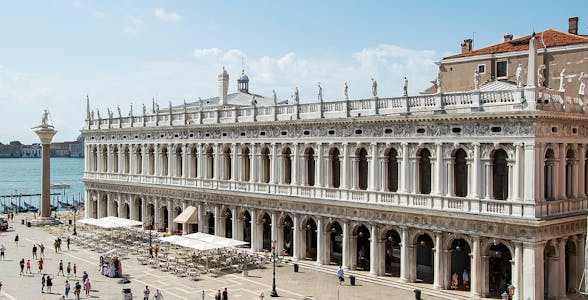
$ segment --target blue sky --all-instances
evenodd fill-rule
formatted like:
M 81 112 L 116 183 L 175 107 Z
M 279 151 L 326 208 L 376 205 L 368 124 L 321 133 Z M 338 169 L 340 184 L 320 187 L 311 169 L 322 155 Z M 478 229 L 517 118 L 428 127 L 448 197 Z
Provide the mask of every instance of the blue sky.
M 348 80 L 351 98 L 367 97 L 370 92 L 370 78 L 377 78 L 380 96 L 396 96 L 400 94 L 402 76 L 409 77 L 409 93 L 415 94 L 427 87 L 436 74 L 434 62 L 446 55 L 458 53 L 462 39 L 474 37 L 474 49 L 500 42 L 504 33 L 509 32 L 516 37 L 551 28 L 566 31 L 568 16 L 579 16 L 579 33 L 588 34 L 588 15 L 586 1 L 565 1 L 558 5 L 551 1 L 235 1 L 82 1 L 49 0 L 45 1 L 5 1 L 0 8 L 0 99 L 4 112 L 0 122 L 0 143 L 18 139 L 29 144 L 37 140 L 30 128 L 39 122 L 42 109 L 48 108 L 59 132 L 55 139 L 59 141 L 76 139 L 85 117 L 85 94 L 90 95 L 92 109 L 99 109 L 104 117 L 107 107 L 113 109 L 118 105 L 127 112 L 130 104 L 150 103 L 154 95 L 160 103 L 188 101 L 215 96 L 217 92 L 216 75 L 224 64 L 231 77 L 230 90 L 235 90 L 235 81 L 240 71 L 242 57 L 251 80 L 250 87 L 257 93 L 270 95 L 273 88 L 281 99 L 289 99 L 295 86 L 299 87 L 303 103 L 316 99 L 316 82 L 321 81 L 326 100 L 336 100 L 342 97 L 343 83 Z

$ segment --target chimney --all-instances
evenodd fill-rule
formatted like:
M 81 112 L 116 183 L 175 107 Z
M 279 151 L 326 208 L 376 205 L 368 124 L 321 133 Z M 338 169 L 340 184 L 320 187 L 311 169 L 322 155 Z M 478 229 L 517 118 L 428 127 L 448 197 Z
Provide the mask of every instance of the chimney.
M 227 105 L 227 98 L 228 90 L 229 76 L 224 67 L 223 66 L 222 73 L 218 75 L 219 93 L 219 105 L 223 105 L 221 106 Z
M 513 35 L 508 33 L 505 33 L 503 37 L 504 37 L 504 41 L 502 42 L 507 42 L 512 41 L 513 37 Z
M 463 43 L 461 45 L 461 49 L 462 49 L 461 53 L 465 53 L 470 52 L 472 51 L 472 47 L 473 41 L 472 39 L 465 39 Z
M 569 27 L 568 32 L 572 34 L 577 35 L 578 33 L 578 17 L 571 17 L 568 19 L 569 25 Z

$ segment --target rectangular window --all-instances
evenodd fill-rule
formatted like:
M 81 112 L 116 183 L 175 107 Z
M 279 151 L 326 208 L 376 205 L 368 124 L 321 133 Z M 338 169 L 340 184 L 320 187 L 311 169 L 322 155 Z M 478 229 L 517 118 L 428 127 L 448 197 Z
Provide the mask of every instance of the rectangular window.
M 500 62 L 496 62 L 496 78 L 506 78 L 508 74 L 507 71 L 507 61 L 498 61 Z
M 477 67 L 477 69 L 480 75 L 481 74 L 485 74 L 485 64 L 479 64 Z

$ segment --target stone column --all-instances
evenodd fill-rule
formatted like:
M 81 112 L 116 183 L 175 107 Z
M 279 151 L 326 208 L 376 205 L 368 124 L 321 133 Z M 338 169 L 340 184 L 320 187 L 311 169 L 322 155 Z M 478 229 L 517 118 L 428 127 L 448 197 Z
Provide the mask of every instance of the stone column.
M 183 144 L 181 145 L 182 149 L 182 157 L 181 162 L 182 174 L 182 178 L 188 178 L 189 176 L 189 165 L 190 161 L 188 152 L 188 148 L 187 144 Z
M 142 196 L 141 199 L 141 208 L 140 206 L 141 212 L 141 220 L 140 220 L 143 224 L 147 224 L 149 220 L 149 218 L 147 210 L 147 202 L 145 196 Z
M 380 275 L 378 268 L 378 265 L 382 258 L 379 254 L 379 247 L 381 243 L 378 238 L 379 233 L 376 225 L 372 224 L 370 230 L 370 275 L 375 276 Z
M 409 229 L 405 227 L 401 227 L 401 245 L 400 254 L 401 258 L 400 267 L 400 282 L 405 283 L 409 282 L 409 275 L 410 265 L 414 264 L 409 259 L 409 243 L 408 239 Z
M 315 187 L 323 187 L 323 173 L 324 173 L 323 169 L 324 167 L 323 144 L 319 142 L 317 145 L 316 161 L 315 166 Z
M 420 183 L 419 176 L 420 176 L 419 171 L 419 157 L 411 157 L 412 163 L 412 178 L 413 176 L 412 183 L 412 193 L 415 194 L 419 193 L 419 181 Z
M 349 166 L 349 144 L 347 143 L 343 143 L 343 158 L 341 161 L 340 171 L 341 175 L 341 189 L 348 189 L 349 187 L 349 176 L 348 174 L 350 173 Z
M 452 157 L 447 159 L 446 167 L 447 171 L 447 187 L 446 196 L 451 197 L 455 196 L 454 187 L 454 158 Z
M 237 153 L 238 149 L 236 143 L 232 143 L 232 162 L 231 160 L 232 165 L 232 169 L 231 180 L 238 180 L 240 179 L 239 174 L 239 168 L 240 154 Z
M 250 211 L 251 219 L 251 250 L 254 251 L 259 251 L 258 246 L 258 226 L 257 213 L 254 209 Z
M 242 221 L 244 221 L 240 218 L 239 213 L 237 207 L 233 207 L 229 209 L 231 209 L 232 219 L 232 227 L 233 239 L 239 240 L 243 240 L 243 236 Z
M 585 165 L 586 161 L 585 156 L 585 146 L 584 144 L 580 144 L 578 150 L 579 155 L 578 162 L 579 163 L 578 168 L 578 177 L 577 175 L 578 181 L 578 198 L 582 198 L 586 197 L 586 186 L 585 181 L 586 183 L 585 174 Z
M 220 209 L 220 205 L 214 205 L 214 225 L 215 223 L 214 234 L 216 236 L 223 236 L 222 232 L 221 231 L 221 226 Z
M 250 182 L 254 183 L 258 182 L 258 167 L 260 159 L 259 160 L 258 154 L 258 150 L 255 143 L 251 143 L 250 162 Z
M 378 167 L 378 144 L 376 143 L 371 143 L 371 148 L 370 146 L 371 153 L 370 162 L 369 160 L 370 166 L 368 170 L 368 189 L 373 191 L 378 190 L 379 185 L 377 181 L 381 178 L 377 175 L 379 174 Z
M 435 232 L 435 240 L 434 259 L 434 279 L 433 288 L 439 290 L 443 288 L 443 276 L 445 276 L 442 263 L 443 257 L 442 258 L 443 250 L 443 232 Z
M 158 198 L 154 198 L 153 203 L 154 201 L 154 228 L 157 232 L 161 225 L 160 215 L 159 208 L 159 200 Z
M 559 254 L 558 269 L 557 273 L 559 274 L 558 279 L 558 299 L 566 299 L 566 263 L 565 265 L 566 259 L 566 255 L 565 246 L 568 238 L 562 238 L 558 240 L 558 250 Z M 571 282 L 572 278 L 568 278 Z
M 278 157 L 277 152 L 277 147 L 276 143 L 271 143 L 271 147 L 270 152 L 271 150 L 270 156 L 271 154 L 270 167 L 271 172 L 270 175 L 270 182 L 271 184 L 275 184 L 279 182 L 278 180 L 279 170 L 279 162 L 277 158 Z
M 471 284 L 470 293 L 473 298 L 480 298 L 482 293 L 482 277 L 486 275 L 482 273 L 482 267 L 480 243 L 480 236 L 473 236 L 472 251 L 470 254 L 470 268 Z
M 51 141 L 53 137 L 57 132 L 52 127 L 45 127 L 47 128 L 42 128 L 35 131 L 41 142 L 42 146 L 42 156 L 41 197 L 41 202 L 39 212 L 39 216 L 42 218 L 50 218 L 51 214 L 50 203 L 50 151 Z
M 276 247 L 275 251 L 279 254 L 280 253 L 282 248 L 278 241 L 278 232 L 279 228 L 278 223 L 278 215 L 276 211 L 272 211 L 271 214 L 271 240 L 273 244 L 274 240 L 276 243 Z
M 173 212 L 175 209 L 174 205 L 174 201 L 170 199 L 168 199 L 167 207 L 168 209 L 167 211 L 168 215 L 167 220 L 168 218 L 168 225 L 167 223 L 168 231 L 169 233 L 173 233 L 175 230 L 175 224 L 173 221 Z
M 523 147 L 521 143 L 515 143 L 515 162 L 513 168 L 513 178 L 508 180 L 513 182 L 513 186 L 512 195 L 513 195 L 512 200 L 517 202 L 520 201 L 520 187 L 522 180 L 521 174 L 520 170 L 523 163 L 522 154 L 523 150 L 522 147 Z
M 521 299 L 522 295 L 522 291 L 521 286 L 522 286 L 523 270 L 523 244 L 520 242 L 515 242 L 514 264 L 514 268 L 512 270 L 512 283 L 515 288 L 515 300 Z
M 345 220 L 343 222 L 343 226 L 342 231 L 343 231 L 342 252 L 342 268 L 346 270 L 349 270 L 350 266 L 350 260 L 349 245 L 350 241 L 349 230 L 349 221 Z
M 322 265 L 326 262 L 323 261 L 325 249 L 325 221 L 322 217 L 318 217 L 316 218 L 317 222 L 316 221 L 317 229 L 317 252 L 316 265 Z
M 207 226 L 205 223 L 205 215 L 203 209 L 204 209 L 204 205 L 201 203 L 200 202 L 197 206 L 198 212 L 197 210 L 198 216 L 198 232 L 205 233 L 206 233 L 205 227 Z
M 293 259 L 296 261 L 300 259 L 300 239 L 301 231 L 299 222 L 300 222 L 299 218 L 300 219 L 299 215 L 294 215 L 293 218 Z
M 559 179 L 558 198 L 556 199 L 566 199 L 566 151 L 567 145 L 566 143 L 562 143 L 561 145 L 560 143 L 559 158 L 559 166 L 558 175 Z
M 402 153 L 401 170 L 401 174 L 400 179 L 401 183 L 400 192 L 406 193 L 409 192 L 409 183 L 408 179 L 409 173 L 409 154 L 408 143 L 404 142 L 402 144 Z
M 378 158 L 380 162 L 380 170 L 379 175 L 381 179 L 380 182 L 380 186 L 379 190 L 382 191 L 390 191 L 390 189 L 388 185 L 389 178 L 388 173 L 388 160 L 386 156 L 380 156 Z
M 435 175 L 434 177 L 435 181 L 435 185 L 433 193 L 435 195 L 442 195 L 443 177 L 443 152 L 442 143 L 436 143 L 436 150 L 435 171 Z
M 543 288 L 544 285 L 543 280 L 544 276 L 543 261 L 543 251 L 544 243 L 523 243 L 523 274 L 525 274 L 522 285 L 523 291 L 522 299 L 542 299 L 544 291 Z
M 488 200 L 493 199 L 492 190 L 493 183 L 492 168 L 493 164 L 489 160 L 485 162 L 485 175 L 486 173 L 485 180 L 485 199 Z
M 580 155 L 573 160 L 572 181 L 572 195 L 573 193 L 572 199 L 577 199 L 579 194 L 580 189 L 579 188 L 580 186 L 584 186 L 579 184 L 581 183 L 580 179 L 579 170 L 580 170 L 579 165 L 581 161 L 581 155 L 579 151 L 577 151 L 578 149 L 577 145 L 574 145 L 574 150 Z

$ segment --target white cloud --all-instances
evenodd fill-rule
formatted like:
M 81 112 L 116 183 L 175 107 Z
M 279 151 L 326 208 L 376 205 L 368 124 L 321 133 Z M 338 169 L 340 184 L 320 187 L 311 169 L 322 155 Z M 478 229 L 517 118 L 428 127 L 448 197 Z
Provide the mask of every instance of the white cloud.
M 127 19 L 127 24 L 123 26 L 123 32 L 127 34 L 136 35 L 138 32 L 140 27 L 142 26 L 143 22 L 142 20 L 136 17 L 132 16 L 128 16 Z
M 179 15 L 178 13 L 172 12 L 168 12 L 164 9 L 162 8 L 158 8 L 153 11 L 154 16 L 161 20 L 168 22 L 178 22 L 182 20 L 184 16 Z
M 378 81 L 378 94 L 382 97 L 392 97 L 402 95 L 402 76 L 409 76 L 409 93 L 414 95 L 428 87 L 436 75 L 438 67 L 434 64 L 436 53 L 429 51 L 406 49 L 392 45 L 380 45 L 376 47 L 363 49 L 342 59 L 319 59 L 301 56 L 293 52 L 288 52 L 281 55 L 268 55 L 252 57 L 240 49 L 225 50 L 217 48 L 197 49 L 193 51 L 194 59 L 190 60 L 147 62 L 127 70 L 122 70 L 114 66 L 111 71 L 100 73 L 79 72 L 74 74 L 44 73 L 25 74 L 0 66 L 0 103 L 11 103 L 0 122 L 0 143 L 18 139 L 27 143 L 36 142 L 36 137 L 30 129 L 38 123 L 42 110 L 48 107 L 59 133 L 54 140 L 59 141 L 75 139 L 83 125 L 85 116 L 85 95 L 89 93 L 92 109 L 99 109 L 102 116 L 106 116 L 106 108 L 116 111 L 119 104 L 124 115 L 128 114 L 131 102 L 135 112 L 141 111 L 142 102 L 150 107 L 152 96 L 157 95 L 159 103 L 164 106 L 170 100 L 175 104 L 181 104 L 185 98 L 189 103 L 199 98 L 215 97 L 218 93 L 217 76 L 224 65 L 230 75 L 230 91 L 236 91 L 236 80 L 240 74 L 242 57 L 246 57 L 246 72 L 250 79 L 250 89 L 260 94 L 270 96 L 275 89 L 279 99 L 290 100 L 294 87 L 299 86 L 302 103 L 316 101 L 317 93 L 316 82 L 321 81 L 325 101 L 341 100 L 343 96 L 343 85 L 346 80 L 349 84 L 349 94 L 352 99 L 370 98 L 372 77 Z

